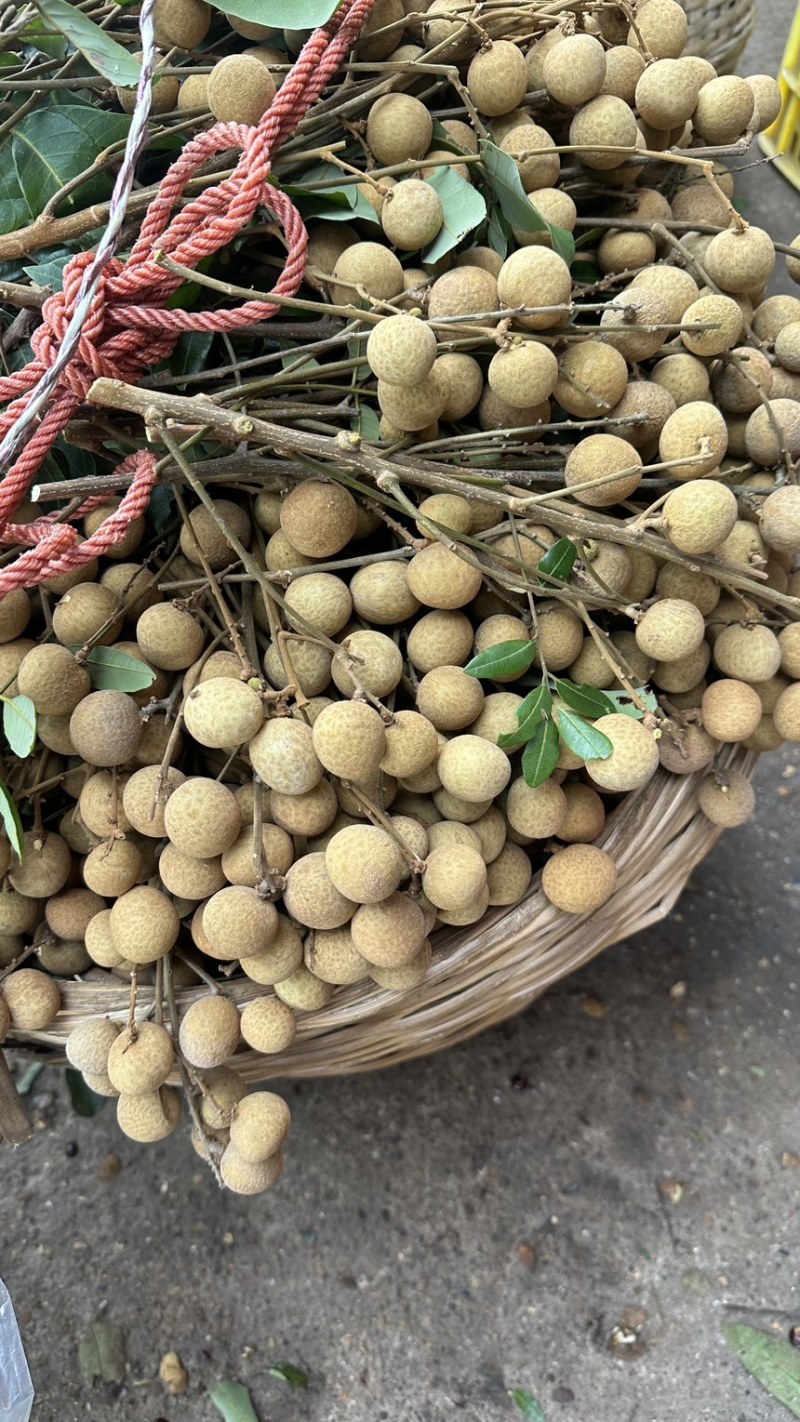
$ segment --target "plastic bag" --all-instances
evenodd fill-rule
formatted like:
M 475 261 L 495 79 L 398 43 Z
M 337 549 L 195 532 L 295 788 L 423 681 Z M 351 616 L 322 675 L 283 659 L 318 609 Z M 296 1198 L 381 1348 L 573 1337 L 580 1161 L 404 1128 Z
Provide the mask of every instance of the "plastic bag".
M 10 1295 L 0 1279 L 0 1418 L 5 1422 L 29 1422 L 34 1396 L 34 1389 Z

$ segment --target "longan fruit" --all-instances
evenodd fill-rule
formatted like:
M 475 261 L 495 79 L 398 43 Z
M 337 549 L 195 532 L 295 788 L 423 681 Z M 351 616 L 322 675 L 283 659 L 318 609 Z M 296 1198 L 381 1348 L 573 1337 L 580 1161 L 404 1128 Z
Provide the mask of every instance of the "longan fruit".
M 236 561 L 236 554 L 219 525 L 202 503 L 190 512 L 186 523 L 182 526 L 179 544 L 181 551 L 191 564 L 201 567 L 201 555 L 212 569 L 218 571 Z M 253 533 L 249 516 L 243 508 L 230 500 L 218 499 L 215 503 L 216 512 L 242 544 L 249 545 Z
M 487 865 L 488 906 L 508 906 L 519 902 L 528 890 L 532 876 L 532 868 L 530 860 L 524 849 L 513 843 L 507 842 L 496 858 Z
M 371 965 L 369 976 L 378 986 L 391 991 L 404 991 L 417 986 L 424 980 L 431 963 L 432 951 L 430 942 L 426 939 L 418 954 L 408 963 L 398 967 L 390 968 Z
M 636 24 L 630 26 L 626 44 L 636 49 L 644 48 L 653 59 L 680 58 L 687 43 L 688 33 L 687 16 L 682 6 L 674 0 L 648 0 L 647 8 L 643 5 L 637 8 Z
M 467 74 L 467 87 L 472 101 L 479 112 L 489 117 L 507 114 L 521 103 L 527 90 L 528 80 L 528 71 L 524 55 L 515 43 L 498 39 L 476 54 L 470 64 Z
M 666 303 L 658 293 L 643 287 L 619 293 L 606 303 L 600 322 L 600 339 L 617 349 L 627 361 L 633 363 L 650 359 L 665 343 L 668 333 L 664 328 L 669 322 L 669 312 Z
M 156 42 L 161 48 L 168 49 L 174 47 L 186 50 L 192 50 L 198 47 L 205 38 L 211 25 L 212 15 L 211 7 L 203 0 L 156 0 L 153 13 Z
M 202 1069 L 219 1067 L 236 1052 L 239 1042 L 239 1014 L 235 1005 L 229 998 L 220 993 L 208 993 L 191 1004 L 183 1016 L 179 1027 L 179 1042 L 181 1053 L 190 1064 Z
M 768 496 L 761 506 L 759 527 L 764 540 L 769 547 L 778 551 L 792 554 L 800 550 L 800 491 L 796 485 L 785 485 Z
M 42 745 L 62 756 L 76 756 L 77 752 L 70 735 L 70 716 L 61 717 L 42 714 L 37 717 L 37 728 L 38 738 Z
M 608 94 L 600 94 L 578 109 L 572 120 L 569 131 L 569 143 L 575 147 L 577 158 L 592 170 L 608 171 L 621 166 L 628 156 L 624 150 L 635 153 L 638 131 L 635 118 L 628 104 L 618 97 Z
M 268 1159 L 255 1164 L 245 1161 L 229 1142 L 223 1150 L 219 1163 L 220 1174 L 225 1185 L 234 1193 L 244 1195 L 255 1195 L 265 1192 L 277 1183 L 283 1171 L 284 1158 L 281 1150 Z
M 464 613 L 458 610 L 437 610 L 425 614 L 415 622 L 409 631 L 407 641 L 407 654 L 412 665 L 424 675 L 436 667 L 445 665 L 456 666 L 465 664 L 471 653 L 473 632 L 471 623 Z
M 109 926 L 114 947 L 121 956 L 133 963 L 151 963 L 162 957 L 172 949 L 178 937 L 180 922 L 172 901 L 158 889 L 147 885 L 138 885 L 120 896 L 112 906 Z
M 465 533 L 470 531 L 471 513 L 469 502 L 458 495 L 448 494 L 434 494 L 422 500 L 419 506 L 419 514 L 432 521 L 452 531 Z M 422 537 L 427 536 L 425 525 L 421 518 L 417 518 L 417 527 Z
M 482 586 L 482 574 L 479 567 L 475 567 L 443 544 L 436 542 L 416 553 L 409 563 L 407 571 L 409 589 L 417 600 L 424 605 L 445 610 L 457 609 L 472 601 Z
M 363 981 L 369 974 L 369 964 L 354 947 L 350 926 L 346 925 L 339 929 L 313 932 L 307 938 L 305 948 L 305 963 L 310 972 L 323 982 L 333 985 L 352 985 Z
M 700 88 L 692 120 L 694 132 L 710 146 L 721 146 L 733 143 L 744 134 L 753 115 L 755 107 L 755 94 L 743 78 L 733 75 L 723 75 L 709 81 Z
M 644 288 L 654 292 L 664 301 L 668 312 L 668 320 L 672 323 L 680 322 L 686 310 L 699 297 L 699 288 L 691 275 L 680 267 L 661 264 L 646 267 L 633 278 L 627 290 Z M 654 373 L 649 378 L 654 379 Z
M 500 399 L 513 406 L 520 408 L 541 403 L 551 395 L 556 387 L 559 376 L 559 364 L 551 350 L 536 340 L 516 343 L 498 351 L 491 360 L 487 377 L 491 389 Z
M 122 620 L 114 617 L 117 610 L 117 599 L 111 589 L 93 582 L 86 582 L 78 585 L 66 593 L 53 610 L 52 619 L 53 632 L 60 643 L 67 647 L 80 647 L 91 641 L 106 645 L 117 640 L 122 631 Z
M 14 588 L 5 594 L 0 602 L 0 643 L 8 643 L 17 639 L 26 628 L 30 620 L 32 609 L 30 598 L 27 592 L 21 588 Z
M 169 796 L 187 777 L 175 767 L 167 767 L 163 776 L 163 789 L 162 784 L 161 766 L 151 765 L 137 770 L 125 782 L 121 792 L 122 810 L 130 826 L 140 834 L 158 839 L 163 838 L 166 833 L 164 818 L 165 805 Z
M 621 273 L 647 267 L 656 259 L 656 242 L 648 233 L 616 229 L 610 229 L 602 236 L 597 249 L 597 262 L 604 274 Z
M 775 339 L 774 347 L 776 359 L 785 370 L 795 374 L 800 372 L 800 321 L 790 323 L 779 332 Z
M 120 1024 L 105 1017 L 95 1017 L 81 1023 L 70 1032 L 65 1044 L 65 1050 L 68 1062 L 77 1070 L 94 1074 L 105 1073 L 110 1049 L 122 1029 Z
M 444 788 L 452 794 L 470 802 L 480 802 L 496 798 L 505 788 L 511 776 L 511 768 L 508 757 L 501 748 L 474 734 L 457 736 L 447 742 L 440 754 L 437 767 Z
M 599 92 L 617 97 L 632 107 L 634 103 L 636 86 L 645 66 L 645 61 L 641 53 L 622 44 L 613 46 L 605 51 L 606 68 L 604 78 Z
M 264 654 L 263 663 L 265 675 L 271 686 L 281 690 L 289 681 L 296 682 L 302 692 L 308 697 L 316 697 L 330 685 L 332 654 L 326 647 L 309 641 L 291 642 L 290 654 L 292 675 L 288 678 L 277 643 L 271 643 Z
M 705 357 L 719 355 L 735 346 L 741 335 L 743 327 L 742 311 L 733 297 L 724 295 L 708 294 L 700 296 L 686 308 L 682 318 L 686 328 L 693 324 L 705 325 L 707 329 L 699 330 L 682 329 L 680 337 L 683 344 L 692 354 Z
M 441 228 L 444 216 L 442 201 L 436 189 L 422 178 L 409 178 L 392 188 L 384 199 L 380 215 L 383 232 L 391 244 L 403 251 L 419 251 L 433 241 Z
M 612 753 L 605 759 L 591 759 L 585 764 L 591 780 L 602 789 L 617 792 L 638 789 L 650 780 L 658 767 L 658 746 L 652 733 L 639 721 L 620 713 L 611 713 L 598 718 L 594 723 L 595 728 L 612 742 Z
M 13 697 L 19 694 L 19 689 L 17 676 L 19 668 L 27 655 L 36 645 L 31 639 L 21 638 L 5 644 L 0 644 L 0 690 L 9 697 Z
M 551 409 L 549 400 L 535 406 L 517 407 L 508 405 L 503 401 L 487 385 L 484 389 L 479 405 L 478 420 L 480 428 L 487 431 L 494 430 L 521 430 L 549 421 Z
M 704 637 L 705 627 L 703 616 L 694 604 L 675 598 L 665 598 L 653 604 L 638 623 L 635 634 L 638 647 L 647 656 L 661 662 L 668 662 L 690 654 L 698 648 Z
M 669 130 L 681 125 L 691 118 L 697 102 L 698 88 L 696 77 L 690 65 L 686 65 L 680 58 L 661 58 L 646 67 L 636 85 L 635 94 L 635 104 L 643 121 L 656 129 Z
M 466 418 L 474 409 L 478 403 L 484 387 L 483 373 L 479 364 L 473 357 L 462 352 L 446 352 L 437 359 L 438 369 L 449 385 L 448 396 L 440 417 L 443 421 L 458 422 Z M 444 497 L 451 498 L 460 496 L 435 496 L 431 498 Z
M 431 320 L 441 320 L 448 317 L 461 316 L 478 316 L 498 309 L 498 289 L 497 278 L 490 272 L 478 266 L 463 265 L 450 270 L 437 278 L 430 290 L 428 301 L 428 315 Z
M 396 428 L 404 432 L 415 432 L 423 429 L 440 418 L 450 394 L 450 380 L 436 360 L 426 376 L 415 385 L 393 385 L 379 379 L 377 394 L 382 413 Z
M 498 295 L 500 306 L 512 309 L 533 307 L 542 308 L 537 314 L 515 315 L 515 322 L 526 329 L 542 329 L 561 324 L 570 306 L 571 298 L 571 278 L 569 269 L 558 253 L 543 247 L 526 247 L 518 250 L 506 259 L 498 277 Z
M 566 38 L 546 55 L 543 64 L 543 76 L 544 84 L 552 99 L 567 107 L 576 107 L 589 101 L 599 94 L 603 86 L 606 73 L 605 49 L 592 34 L 579 33 Z
M 334 637 L 348 623 L 353 607 L 351 592 L 344 581 L 333 574 L 313 573 L 298 578 L 290 584 L 285 596 L 287 622 L 295 632 Z
M 566 799 L 561 787 L 552 777 L 536 787 L 531 787 L 521 778 L 513 781 L 509 789 L 506 801 L 506 815 L 511 828 L 527 839 L 546 839 L 558 833 L 566 814 Z
M 24 833 L 22 840 L 22 856 L 20 861 L 14 854 L 15 862 L 7 874 L 8 880 L 17 892 L 27 897 L 45 899 L 59 893 L 66 883 L 72 870 L 72 856 L 68 843 L 58 834 L 53 832 L 30 830 Z
M 752 565 L 759 566 L 766 561 L 766 546 L 756 525 L 745 519 L 737 519 L 730 534 L 715 551 L 715 556 L 722 561 L 748 567 Z
M 7 975 L 2 984 L 2 998 L 10 1016 L 11 1028 L 20 1032 L 44 1031 L 51 1025 L 61 1006 L 61 992 L 56 982 L 48 974 L 35 969 L 21 968 Z
M 137 883 L 142 867 L 142 858 L 137 845 L 128 839 L 116 839 L 109 843 L 100 844 L 91 850 L 84 860 L 82 870 L 85 884 L 91 890 L 103 898 L 116 898 L 128 892 Z
M 747 225 L 742 228 L 730 228 L 713 237 L 705 253 L 704 266 L 711 280 L 725 292 L 736 293 L 747 293 L 765 285 L 770 279 L 775 263 L 776 257 L 772 239 L 764 229 Z
M 611 421 L 636 421 L 619 427 L 624 429 L 624 437 L 635 449 L 653 453 L 662 429 L 677 407 L 670 393 L 653 381 L 632 380 L 627 385 L 620 400 L 611 412 Z
M 434 762 L 438 753 L 438 740 L 435 728 L 426 717 L 412 710 L 402 710 L 394 713 L 392 721 L 385 726 L 385 751 L 380 763 L 380 769 L 389 775 L 402 779 L 415 775 L 424 770 Z
M 174 1063 L 174 1050 L 171 1036 L 163 1026 L 154 1022 L 143 1021 L 124 1029 L 113 1041 L 108 1054 L 107 1073 L 113 1087 L 122 1094 L 134 1096 L 145 1095 L 157 1090 L 165 1083 Z
M 735 743 L 747 739 L 757 728 L 763 714 L 760 700 L 754 688 L 746 683 L 737 679 L 727 678 L 710 684 L 702 696 L 701 709 L 703 724 L 707 732 L 716 740 Z
M 593 912 L 602 907 L 612 896 L 617 886 L 617 871 L 614 862 L 606 852 L 594 844 L 572 844 L 554 854 L 544 867 L 542 874 L 542 890 L 551 904 L 565 912 L 579 915 Z
M 257 690 L 241 681 L 225 676 L 204 681 L 189 692 L 184 701 L 184 723 L 190 735 L 204 747 L 230 749 L 250 741 L 264 722 L 264 706 Z
M 115 968 L 120 966 L 124 960 L 114 947 L 110 932 L 110 910 L 104 908 L 90 920 L 85 932 L 85 945 L 91 959 L 99 966 L 107 968 Z
M 579 419 L 588 419 L 600 417 L 608 413 L 624 395 L 628 379 L 628 368 L 624 356 L 612 346 L 594 339 L 571 343 L 558 361 L 558 379 L 554 388 L 555 399 L 568 413 Z
M 371 106 L 367 119 L 366 140 L 375 158 L 384 166 L 390 166 L 414 158 L 421 158 L 430 147 L 433 133 L 431 116 L 423 103 L 410 95 L 398 93 L 382 96 Z
M 465 845 L 449 845 L 433 851 L 428 857 L 422 878 L 424 893 L 436 907 L 448 911 L 456 911 L 471 903 L 479 896 L 486 884 L 486 867 L 479 852 Z
M 232 54 L 217 61 L 208 77 L 206 96 L 208 107 L 218 122 L 251 125 L 257 125 L 269 107 L 276 94 L 275 80 L 267 67 L 252 55 Z
M 336 702 L 322 710 L 312 729 L 312 743 L 318 759 L 327 771 L 343 779 L 359 781 L 377 771 L 386 749 L 386 739 L 383 721 L 377 711 L 361 702 Z
M 301 963 L 293 973 L 275 985 L 275 991 L 278 998 L 295 1012 L 309 1012 L 318 1011 L 327 1006 L 334 994 L 334 986 L 319 979 L 306 967 L 305 963 Z
M 800 683 L 794 682 L 783 690 L 775 703 L 773 714 L 775 729 L 782 739 L 794 742 L 800 740 Z
M 91 685 L 89 674 L 66 647 L 54 644 L 33 647 L 24 657 L 19 667 L 17 682 L 20 694 L 30 697 L 38 713 L 67 716 L 90 691 Z
M 324 558 L 332 556 L 343 549 L 354 535 L 357 519 L 357 506 L 350 492 L 340 484 L 309 480 L 297 484 L 282 502 L 280 517 L 281 529 L 294 547 L 307 557 Z
M 565 467 L 565 486 L 579 502 L 593 508 L 609 507 L 630 497 L 638 487 L 642 476 L 642 461 L 640 455 L 628 441 L 615 435 L 593 434 L 585 437 L 569 453 Z
M 395 891 L 404 875 L 406 865 L 398 846 L 385 830 L 371 825 L 354 825 L 338 831 L 330 841 L 325 852 L 326 869 L 335 888 L 347 898 L 359 904 L 381 901 Z
M 185 854 L 201 859 L 210 859 L 222 853 L 234 842 L 241 830 L 241 817 L 237 801 L 231 789 L 208 777 L 189 777 L 175 788 L 166 803 L 164 814 L 166 832 L 173 845 Z
M 688 691 L 697 685 L 704 676 L 708 668 L 711 654 L 709 645 L 704 640 L 696 650 L 683 657 L 667 662 L 658 662 L 653 673 L 653 680 L 658 687 L 671 695 Z
M 551 225 L 570 232 L 574 231 L 577 220 L 577 207 L 569 194 L 558 188 L 540 188 L 527 195 L 529 203 L 538 216 Z M 552 234 L 547 230 L 527 230 L 516 227 L 512 229 L 515 239 L 519 246 L 539 245 L 552 246 Z
M 330 293 L 332 302 L 337 306 L 360 305 L 365 301 L 389 302 L 403 291 L 403 270 L 396 255 L 383 245 L 374 242 L 364 241 L 349 246 L 336 261 Z
M 777 637 L 781 655 L 781 670 L 789 677 L 793 679 L 800 679 L 800 623 L 791 623 L 782 629 Z
M 717 743 L 705 728 L 690 722 L 685 724 L 673 723 L 664 728 L 658 747 L 659 758 L 661 765 L 672 773 L 682 775 L 694 773 L 707 767 L 713 760 L 718 748 Z
M 727 769 L 714 771 L 702 780 L 698 789 L 698 805 L 704 815 L 714 824 L 724 828 L 738 827 L 750 818 L 755 808 L 755 793 L 749 780 L 741 772 Z
M 363 905 L 358 908 L 350 924 L 354 948 L 368 963 L 383 968 L 402 967 L 413 961 L 422 948 L 426 937 L 426 926 L 423 911 L 415 900 L 401 893 L 394 893 L 381 902 Z
M 107 771 L 99 771 L 84 782 L 78 800 L 78 809 L 83 825 L 95 836 L 101 839 L 114 835 L 118 831 L 125 833 L 133 827 L 124 810 L 123 798 L 126 778 Z
M 136 623 L 136 639 L 145 661 L 155 667 L 170 671 L 183 670 L 196 661 L 203 651 L 205 637 L 202 629 L 191 613 L 182 610 L 171 603 L 159 603 L 148 608 L 141 614 Z
M 710 388 L 709 374 L 705 365 L 693 355 L 681 353 L 667 356 L 658 362 L 650 372 L 650 380 L 664 388 L 670 395 L 678 408 L 687 403 L 708 399 Z
M 121 1094 L 117 1101 L 117 1121 L 120 1128 L 127 1137 L 141 1143 L 151 1143 L 165 1138 L 175 1130 L 181 1118 L 182 1110 L 180 1093 L 168 1086 L 162 1086 L 158 1090 L 144 1095 L 132 1096 Z
M 284 905 L 287 913 L 304 926 L 317 929 L 328 929 L 337 928 L 349 921 L 356 909 L 355 902 L 350 900 L 334 886 L 327 869 L 325 852 L 314 852 L 296 860 L 287 872 L 284 893 Z
M 659 458 L 665 462 L 676 461 L 669 472 L 671 478 L 682 481 L 694 479 L 717 470 L 726 452 L 728 436 L 724 416 L 710 402 L 702 400 L 679 406 L 666 422 L 659 437 Z
M 272 796 L 272 811 L 277 825 L 292 835 L 311 837 L 322 835 L 335 819 L 338 807 L 336 792 L 329 781 L 322 779 L 311 790 L 299 795 L 288 795 L 274 790 Z M 281 872 L 278 865 L 270 860 L 270 866 Z M 244 862 L 244 851 L 242 851 L 242 862 Z M 230 853 L 237 849 L 235 845 Z
M 738 504 L 735 496 L 729 487 L 716 481 L 707 479 L 699 481 L 689 481 L 669 494 L 663 509 L 665 531 L 671 543 L 681 551 L 692 554 L 702 554 L 711 552 L 720 546 L 731 532 L 737 520 Z
M 262 875 L 254 860 L 254 837 L 252 827 L 247 826 L 230 848 L 221 855 L 221 862 L 223 873 L 230 884 L 255 887 Z M 280 876 L 284 874 L 294 859 L 294 847 L 289 834 L 276 823 L 262 825 L 261 838 L 263 849 L 263 862 L 269 871 Z M 291 801 L 299 797 L 285 797 Z M 335 796 L 331 790 L 334 808 Z
M 484 705 L 484 693 L 479 680 L 466 674 L 460 666 L 438 665 L 424 675 L 417 689 L 417 709 L 438 730 L 447 732 L 464 729 L 477 719 Z
M 175 106 L 179 112 L 198 109 L 208 110 L 208 74 L 190 74 L 180 84 Z
M 230 1124 L 230 1136 L 231 1144 L 242 1160 L 255 1164 L 266 1160 L 279 1150 L 287 1137 L 291 1121 L 291 1112 L 283 1098 L 269 1091 L 256 1091 L 243 1096 L 234 1107 Z
M 763 342 L 773 343 L 783 326 L 800 319 L 800 298 L 787 295 L 775 295 L 764 299 L 757 306 L 753 315 L 752 324 L 755 335 Z M 787 271 L 791 259 L 787 259 Z
M 782 104 L 781 88 L 772 75 L 762 74 L 745 76 L 745 81 L 754 93 L 755 107 L 750 124 L 754 132 L 761 132 L 770 126 L 778 117 Z
M 333 681 L 344 697 L 351 698 L 361 689 L 379 698 L 387 695 L 397 687 L 402 677 L 403 669 L 402 654 L 393 640 L 386 635 L 371 629 L 357 631 L 343 638 L 340 651 L 334 655 L 331 667 Z
M 591 843 L 598 837 L 605 825 L 605 807 L 601 797 L 593 788 L 580 782 L 572 782 L 561 786 L 566 802 L 566 815 L 562 818 L 557 834 L 558 838 L 568 843 Z
M 777 673 L 781 665 L 781 645 L 778 638 L 770 628 L 762 625 L 731 625 L 723 629 L 715 639 L 713 651 L 714 663 L 724 676 L 750 683 L 767 681 Z
M 247 977 L 259 984 L 273 986 L 293 974 L 303 961 L 303 942 L 299 932 L 285 916 L 278 914 L 278 929 L 268 948 L 260 954 L 248 955 L 240 960 L 240 967 Z
M 402 314 L 387 317 L 372 327 L 367 343 L 367 360 L 373 373 L 378 379 L 395 385 L 414 386 L 427 376 L 436 358 L 437 348 L 436 339 L 432 329 L 416 316 Z
M 92 960 L 83 942 L 61 940 L 57 941 L 45 940 L 37 948 L 36 955 L 43 968 L 52 975 L 72 978 L 84 972 L 92 966 Z
M 762 404 L 762 397 L 771 395 L 773 384 L 773 369 L 763 352 L 747 347 L 737 347 L 730 352 L 731 359 L 723 358 L 712 368 L 711 383 L 716 402 L 727 412 L 743 415 L 748 415 Z
M 45 910 L 45 917 L 49 928 L 57 937 L 72 941 L 79 941 L 84 939 L 89 924 L 94 916 L 105 909 L 105 901 L 87 888 L 68 888 L 49 898 Z
M 258 1053 L 269 1055 L 284 1051 L 292 1044 L 296 1031 L 296 1019 L 292 1008 L 273 995 L 265 995 L 245 1004 L 240 1019 L 241 1035 L 248 1046 Z
M 757 464 L 769 467 L 777 465 L 783 461 L 788 453 L 789 460 L 795 460 L 800 454 L 800 401 L 792 399 L 772 399 L 768 407 L 761 405 L 749 416 L 745 430 L 745 443 L 748 456 Z
M 515 159 L 524 191 L 529 194 L 543 188 L 552 188 L 558 184 L 561 163 L 554 141 L 546 129 L 531 121 L 513 127 L 502 139 L 500 146 L 503 152 Z
M 562 671 L 574 661 L 581 647 L 583 638 L 583 625 L 577 614 L 559 602 L 547 600 L 538 605 L 538 633 L 535 665 L 541 666 L 543 660 L 551 671 Z
M 230 885 L 219 890 L 206 902 L 202 916 L 202 928 L 212 955 L 223 960 L 260 955 L 267 950 L 278 929 L 277 911 L 272 903 L 260 897 L 254 888 L 243 885 Z

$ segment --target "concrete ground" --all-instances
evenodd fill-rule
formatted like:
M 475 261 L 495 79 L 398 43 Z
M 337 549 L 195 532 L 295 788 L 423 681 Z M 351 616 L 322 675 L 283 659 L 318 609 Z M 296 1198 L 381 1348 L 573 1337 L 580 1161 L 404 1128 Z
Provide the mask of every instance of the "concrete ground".
M 735 1320 L 783 1334 L 798 1321 L 800 1126 L 796 1106 L 797 1060 L 800 747 L 761 762 L 757 818 L 721 840 L 668 922 L 608 951 L 517 1019 L 449 1053 L 376 1075 L 287 1086 L 295 1119 L 283 1185 L 267 1197 L 250 1200 L 219 1194 L 184 1135 L 144 1149 L 120 1137 L 110 1108 L 88 1123 L 71 1113 L 57 1072 L 40 1075 L 31 1094 L 42 1128 L 23 1150 L 2 1155 L 0 1271 L 15 1301 L 37 1390 L 34 1422 L 209 1422 L 217 1416 L 205 1390 L 220 1375 L 247 1384 L 262 1422 L 492 1422 L 515 1414 L 507 1390 L 526 1387 L 550 1422 L 783 1422 L 789 1413 L 749 1378 L 723 1340 L 722 1325 Z M 85 1387 L 78 1368 L 78 1341 L 96 1316 L 114 1321 L 126 1336 L 129 1370 L 125 1384 Z M 800 226 L 797 193 L 762 164 L 741 179 L 748 215 L 788 241 Z M 775 72 L 794 0 L 761 0 L 759 27 L 742 72 Z M 177 1349 L 191 1375 L 187 1394 L 172 1399 L 156 1380 L 159 1358 Z M 275 1360 L 290 1360 L 308 1373 L 308 1390 L 294 1391 L 267 1370 Z

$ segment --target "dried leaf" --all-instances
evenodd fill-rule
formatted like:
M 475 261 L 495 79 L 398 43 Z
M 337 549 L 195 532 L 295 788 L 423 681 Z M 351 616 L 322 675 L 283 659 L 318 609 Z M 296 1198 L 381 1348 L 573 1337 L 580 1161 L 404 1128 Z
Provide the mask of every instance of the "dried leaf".
M 116 1325 L 104 1319 L 95 1319 L 89 1326 L 79 1345 L 79 1364 L 81 1373 L 87 1385 L 92 1386 L 96 1380 L 119 1384 L 124 1380 L 126 1368 L 126 1347 L 124 1333 Z
M 800 1418 L 800 1353 L 786 1340 L 745 1325 L 731 1324 L 723 1329 L 727 1341 L 749 1373 L 774 1397 L 779 1401 L 796 1417 Z

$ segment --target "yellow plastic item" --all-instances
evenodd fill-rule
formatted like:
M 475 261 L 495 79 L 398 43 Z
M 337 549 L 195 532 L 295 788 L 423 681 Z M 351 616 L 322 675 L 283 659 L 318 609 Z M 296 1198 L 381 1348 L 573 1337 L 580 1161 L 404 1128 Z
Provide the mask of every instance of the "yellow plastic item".
M 778 78 L 783 100 L 780 114 L 773 124 L 760 136 L 759 141 L 763 151 L 775 159 L 775 166 L 794 186 L 800 189 L 800 5 L 793 19 Z

